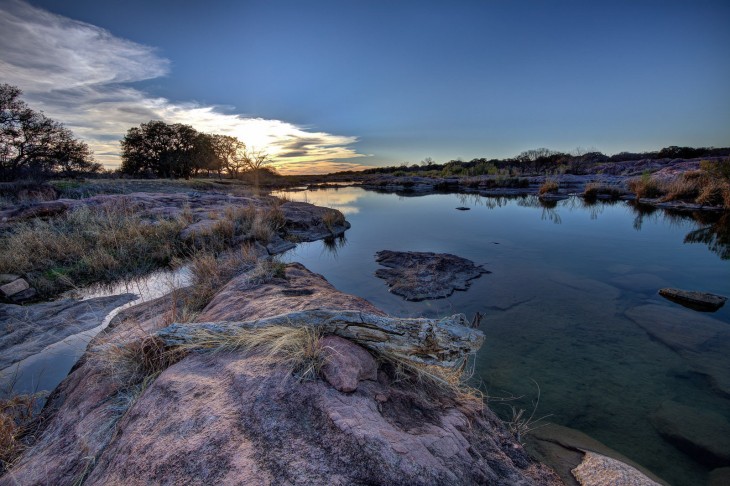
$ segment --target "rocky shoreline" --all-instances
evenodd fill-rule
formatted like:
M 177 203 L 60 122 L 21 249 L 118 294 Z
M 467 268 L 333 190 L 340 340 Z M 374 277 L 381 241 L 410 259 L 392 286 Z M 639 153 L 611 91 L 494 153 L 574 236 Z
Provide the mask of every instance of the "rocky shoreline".
M 257 351 L 190 352 L 158 373 L 155 379 L 134 392 L 120 377 L 121 369 L 113 370 L 103 351 L 109 347 L 133 343 L 162 327 L 170 304 L 167 296 L 126 310 L 117 315 L 107 330 L 93 340 L 85 356 L 49 398 L 43 413 L 43 428 L 13 468 L 0 479 L 0 484 L 145 484 L 153 482 L 200 484 L 349 484 L 366 482 L 372 484 L 562 484 L 550 469 L 531 460 L 490 411 L 472 400 L 459 400 L 447 392 L 397 382 L 392 365 L 373 360 L 372 353 L 349 341 L 329 344 L 339 358 L 323 378 L 297 379 L 287 367 L 267 360 Z M 253 287 L 242 285 L 242 277 L 231 281 L 195 320 L 199 322 L 261 319 L 297 310 L 334 309 L 384 315 L 366 301 L 337 291 L 321 277 L 296 264 L 287 265 L 285 276 Z M 347 392 L 337 385 L 338 375 L 351 375 L 351 367 L 364 372 L 355 374 L 355 390 Z M 307 293 L 288 291 L 307 288 Z

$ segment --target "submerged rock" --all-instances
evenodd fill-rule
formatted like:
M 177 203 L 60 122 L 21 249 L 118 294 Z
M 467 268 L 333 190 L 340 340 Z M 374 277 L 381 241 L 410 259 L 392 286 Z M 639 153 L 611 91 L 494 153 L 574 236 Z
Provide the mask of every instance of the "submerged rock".
M 48 345 L 58 342 L 71 335 L 94 328 L 102 324 L 103 319 L 114 309 L 137 298 L 132 294 L 121 295 L 83 300 L 69 299 L 24 306 L 12 304 L 0 304 L 0 369 L 4 369 L 21 360 L 39 352 Z
M 661 406 L 651 417 L 651 423 L 664 438 L 692 457 L 697 461 L 715 467 L 730 466 L 730 423 L 721 415 L 712 411 L 702 410 L 672 401 L 665 401 Z
M 385 279 L 392 293 L 403 296 L 407 300 L 416 301 L 449 297 L 455 290 L 466 290 L 470 284 L 470 280 L 477 278 L 488 271 L 468 260 L 451 254 L 439 254 L 431 252 L 401 252 L 384 250 L 376 253 L 376 261 L 387 268 L 377 270 L 375 275 L 380 278 Z
M 730 395 L 730 355 L 727 351 L 730 347 L 730 326 L 726 323 L 708 316 L 690 310 L 662 305 L 650 304 L 632 308 L 626 311 L 626 316 L 646 331 L 650 336 L 676 352 L 685 359 L 690 367 L 697 372 L 707 376 L 714 387 L 723 394 Z
M 260 352 L 227 351 L 187 354 L 134 393 L 118 379 L 120 369 L 107 370 L 102 351 L 168 325 L 164 310 L 171 308 L 171 302 L 160 299 L 123 311 L 106 334 L 95 339 L 85 358 L 49 398 L 43 429 L 36 441 L 1 480 L 0 484 L 72 484 L 83 479 L 84 484 L 309 484 L 336 485 L 363 484 L 457 484 L 560 485 L 560 480 L 550 469 L 529 459 L 522 447 L 516 443 L 493 413 L 474 400 L 457 400 L 447 393 L 400 381 L 392 368 L 368 359 L 369 353 L 352 342 L 326 338 L 319 343 L 340 354 L 321 380 L 317 375 L 305 378 Z M 286 277 L 255 284 L 238 279 L 228 284 L 197 320 L 211 320 L 231 316 L 243 320 L 259 320 L 296 309 L 313 310 L 324 307 L 383 314 L 365 300 L 338 292 L 323 278 L 296 264 L 286 267 Z
M 659 294 L 667 299 L 692 309 L 700 311 L 714 312 L 723 306 L 728 298 L 710 293 L 694 291 L 690 291 L 672 288 L 663 288 L 659 290 Z

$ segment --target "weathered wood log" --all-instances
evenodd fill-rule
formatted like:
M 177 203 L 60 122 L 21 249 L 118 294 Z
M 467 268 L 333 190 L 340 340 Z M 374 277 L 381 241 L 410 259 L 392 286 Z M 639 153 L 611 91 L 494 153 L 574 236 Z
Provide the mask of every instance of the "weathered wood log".
M 463 313 L 440 319 L 414 318 L 401 318 L 377 315 L 355 311 L 343 311 L 322 309 L 296 312 L 258 320 L 243 322 L 212 322 L 181 324 L 175 323 L 155 333 L 167 346 L 172 347 L 194 343 L 197 334 L 201 331 L 232 336 L 244 329 L 254 329 L 268 326 L 309 327 L 315 328 L 326 334 L 334 334 L 353 341 L 378 353 L 385 353 L 420 363 L 448 367 L 458 364 L 467 354 L 476 352 L 482 345 L 485 336 L 480 330 L 471 328 Z

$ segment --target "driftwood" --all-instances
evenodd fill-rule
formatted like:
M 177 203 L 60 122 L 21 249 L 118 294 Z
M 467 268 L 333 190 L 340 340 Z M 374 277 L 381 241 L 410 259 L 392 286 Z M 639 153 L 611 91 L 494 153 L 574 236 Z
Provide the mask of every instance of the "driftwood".
M 254 329 L 268 326 L 309 327 L 318 329 L 325 334 L 334 334 L 353 341 L 378 353 L 386 353 L 420 363 L 448 367 L 456 365 L 468 354 L 477 351 L 483 343 L 484 337 L 482 331 L 471 328 L 463 313 L 440 319 L 413 318 L 409 319 L 377 315 L 356 311 L 342 311 L 322 309 L 296 312 L 248 322 L 212 322 L 185 324 L 173 324 L 155 333 L 169 348 L 194 342 L 199 331 L 233 336 L 242 329 Z

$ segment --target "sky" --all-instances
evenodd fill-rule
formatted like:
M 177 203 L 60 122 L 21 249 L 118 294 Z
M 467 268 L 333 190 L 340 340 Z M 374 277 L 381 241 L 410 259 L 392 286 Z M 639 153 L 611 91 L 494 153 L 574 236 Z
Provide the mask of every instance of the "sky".
M 413 164 L 429 156 L 439 162 L 459 159 L 510 157 L 530 148 L 547 147 L 555 150 L 648 151 L 668 146 L 730 146 L 730 3 L 726 1 L 487 1 L 319 1 L 59 0 L 0 0 L 0 81 L 20 87 L 28 104 L 67 125 L 94 150 L 96 159 L 111 168 L 119 164 L 119 141 L 129 128 L 154 119 L 189 124 L 200 131 L 235 135 L 255 149 L 269 151 L 281 173 L 320 173 L 382 165 Z

